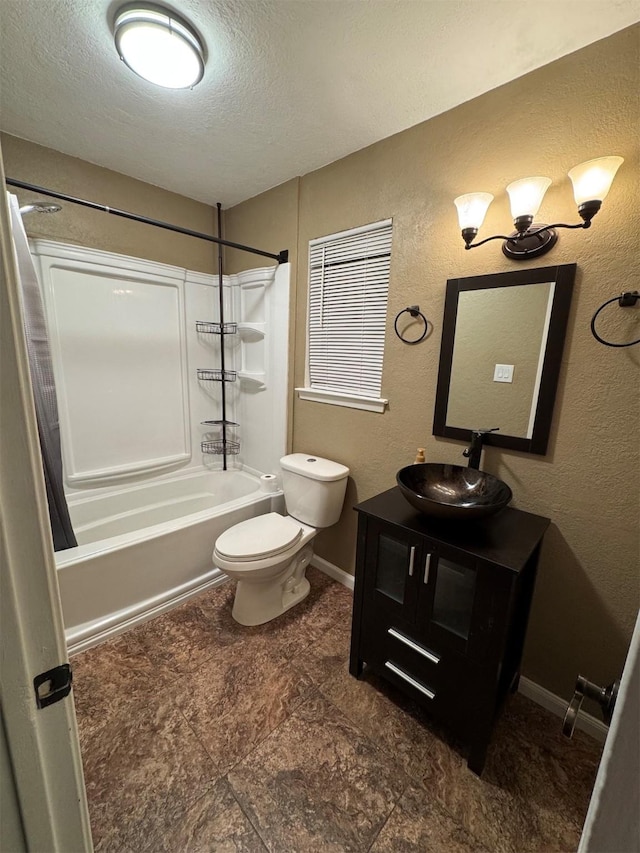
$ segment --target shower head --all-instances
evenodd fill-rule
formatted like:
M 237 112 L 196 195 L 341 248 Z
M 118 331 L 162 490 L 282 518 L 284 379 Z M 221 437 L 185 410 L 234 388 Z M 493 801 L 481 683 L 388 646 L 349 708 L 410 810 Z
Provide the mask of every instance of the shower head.
M 60 205 L 53 203 L 34 202 L 20 207 L 20 214 L 23 215 L 28 214 L 33 212 L 50 214 L 59 212 L 62 209 Z

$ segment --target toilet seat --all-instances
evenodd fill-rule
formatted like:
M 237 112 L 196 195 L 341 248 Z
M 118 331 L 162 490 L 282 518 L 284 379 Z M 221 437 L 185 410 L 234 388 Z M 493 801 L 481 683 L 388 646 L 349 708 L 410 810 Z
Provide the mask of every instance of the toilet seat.
M 222 558 L 236 562 L 246 562 L 265 559 L 276 556 L 286 551 L 299 541 L 303 534 L 301 524 L 290 517 L 271 512 L 236 524 L 220 535 L 215 544 L 215 552 Z

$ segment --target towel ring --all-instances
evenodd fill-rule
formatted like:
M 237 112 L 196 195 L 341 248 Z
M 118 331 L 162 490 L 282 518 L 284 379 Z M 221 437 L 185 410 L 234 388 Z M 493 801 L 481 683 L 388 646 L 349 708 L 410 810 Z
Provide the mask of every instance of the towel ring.
M 640 338 L 635 340 L 623 343 L 610 342 L 601 337 L 596 330 L 596 320 L 604 308 L 610 304 L 617 301 L 620 307 L 627 307 L 634 306 L 640 297 L 640 292 L 636 291 L 632 291 L 623 293 L 606 301 L 597 309 L 592 318 L 590 326 L 592 334 L 597 341 L 606 346 L 617 348 L 622 348 L 636 345 L 640 343 Z
M 394 322 L 394 329 L 397 336 L 406 344 L 413 345 L 420 343 L 426 336 L 428 331 L 428 321 L 424 314 L 419 310 L 419 306 L 415 305 L 401 310 L 396 316 Z M 413 318 L 420 317 L 424 324 L 424 329 L 422 333 L 418 338 L 411 340 L 404 338 L 398 329 L 398 321 L 402 314 L 409 313 Z

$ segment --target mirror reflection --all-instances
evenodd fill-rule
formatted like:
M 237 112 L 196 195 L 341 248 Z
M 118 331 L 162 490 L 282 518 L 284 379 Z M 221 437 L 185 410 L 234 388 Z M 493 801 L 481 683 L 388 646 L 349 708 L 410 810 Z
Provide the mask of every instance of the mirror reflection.
M 504 434 L 526 438 L 532 436 L 554 289 L 554 282 L 461 292 L 459 296 L 446 422 L 448 426 L 470 429 L 479 427 L 498 428 Z
M 470 440 L 472 429 L 498 430 L 483 437 L 485 444 L 542 454 L 546 453 L 576 266 L 567 265 L 448 280 L 447 286 L 433 431 L 435 435 Z

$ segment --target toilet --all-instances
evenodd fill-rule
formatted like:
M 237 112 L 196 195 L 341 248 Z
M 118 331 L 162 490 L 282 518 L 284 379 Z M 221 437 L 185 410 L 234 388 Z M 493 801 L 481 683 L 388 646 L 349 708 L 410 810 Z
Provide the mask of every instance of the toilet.
M 312 541 L 318 530 L 335 524 L 341 515 L 349 470 L 345 465 L 303 453 L 295 453 L 283 457 L 280 461 L 287 516 L 272 512 L 234 525 L 219 536 L 215 543 L 212 559 L 215 565 L 238 583 L 232 613 L 235 620 L 245 626 L 259 625 L 274 619 L 301 601 L 308 595 L 310 588 L 305 572 L 313 554 Z

